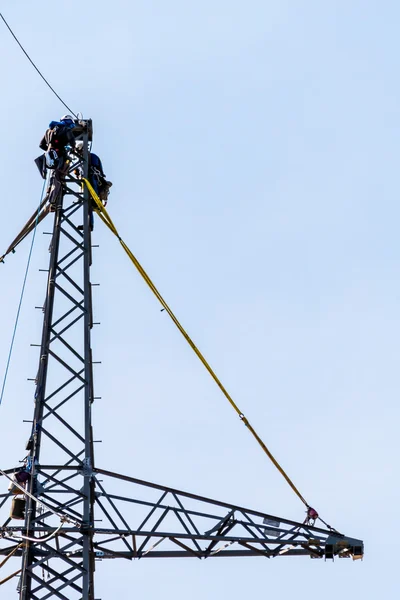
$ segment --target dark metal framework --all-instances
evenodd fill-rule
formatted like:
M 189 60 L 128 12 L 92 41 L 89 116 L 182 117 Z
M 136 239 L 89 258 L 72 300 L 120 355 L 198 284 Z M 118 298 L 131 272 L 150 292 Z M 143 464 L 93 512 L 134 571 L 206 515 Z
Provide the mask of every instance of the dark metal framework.
M 85 121 L 76 129 L 78 138 L 83 141 L 83 157 L 72 157 L 56 202 L 54 224 L 50 247 L 50 259 L 38 374 L 37 374 L 32 434 L 27 446 L 26 464 L 31 473 L 24 495 L 26 506 L 24 522 L 6 518 L 0 530 L 0 555 L 19 557 L 23 565 L 16 573 L 20 600 L 44 600 L 51 597 L 66 600 L 94 600 L 94 574 L 96 561 L 119 558 L 132 559 L 169 557 L 189 557 L 202 558 L 236 556 L 262 556 L 266 558 L 307 555 L 312 558 L 363 557 L 363 543 L 338 532 L 284 519 L 103 470 L 95 467 L 91 413 L 94 399 L 92 350 L 91 346 L 92 312 L 90 200 L 76 173 L 88 176 L 88 150 L 91 139 L 91 121 Z M 0 509 L 9 510 L 14 494 L 10 491 L 0 494 Z M 2 471 L 3 483 L 22 468 Z

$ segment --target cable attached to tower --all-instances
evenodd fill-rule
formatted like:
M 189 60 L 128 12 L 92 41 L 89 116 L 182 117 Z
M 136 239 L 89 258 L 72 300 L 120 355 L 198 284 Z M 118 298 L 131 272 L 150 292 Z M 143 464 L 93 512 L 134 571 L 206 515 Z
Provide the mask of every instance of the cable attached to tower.
M 42 203 L 44 192 L 46 184 L 46 179 L 43 184 L 40 201 L 38 207 L 35 223 L 33 231 L 33 235 L 25 271 L 21 293 L 14 325 L 14 328 L 10 345 L 8 357 L 4 376 L 0 396 L 0 405 L 1 405 L 3 398 L 10 364 L 14 343 L 19 320 L 22 303 L 25 291 L 26 283 L 30 265 L 33 248 L 35 240 L 37 226 L 39 219 L 40 210 Z
M 6 20 L 0 12 L 0 16 L 6 26 L 16 42 L 22 51 L 39 75 L 54 94 L 69 112 L 72 113 L 78 120 L 78 116 L 72 110 L 63 100 L 51 85 L 33 61 L 18 39 Z

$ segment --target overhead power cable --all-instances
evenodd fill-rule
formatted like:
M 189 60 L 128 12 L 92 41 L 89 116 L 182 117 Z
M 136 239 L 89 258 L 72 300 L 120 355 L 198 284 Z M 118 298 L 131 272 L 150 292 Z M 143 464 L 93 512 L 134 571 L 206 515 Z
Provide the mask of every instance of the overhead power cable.
M 15 40 L 31 64 L 46 84 L 54 94 L 60 101 L 69 112 L 76 118 L 78 118 L 77 114 L 68 106 L 58 94 L 33 61 L 18 39 L 6 20 L 0 12 L 0 16 L 4 23 Z
M 24 295 L 27 278 L 29 270 L 32 253 L 35 239 L 37 225 L 39 220 L 40 209 L 42 205 L 43 196 L 46 183 L 46 179 L 43 184 L 40 200 L 36 216 L 36 218 L 33 230 L 33 235 L 29 253 L 22 287 L 20 298 L 15 321 L 7 362 L 0 395 L 0 406 L 2 402 L 6 384 L 10 362 L 14 344 L 17 329 L 18 325 L 21 308 Z
M 237 405 L 212 368 L 183 327 L 177 318 L 139 262 L 122 239 L 109 215 L 89 181 L 87 179 L 83 179 L 96 205 L 96 211 L 101 219 L 114 234 L 117 238 L 132 262 L 154 294 L 168 314 L 178 329 L 202 363 L 242 421 L 251 433 L 271 461 L 298 497 L 309 510 L 310 506 L 283 468 L 278 462 Z

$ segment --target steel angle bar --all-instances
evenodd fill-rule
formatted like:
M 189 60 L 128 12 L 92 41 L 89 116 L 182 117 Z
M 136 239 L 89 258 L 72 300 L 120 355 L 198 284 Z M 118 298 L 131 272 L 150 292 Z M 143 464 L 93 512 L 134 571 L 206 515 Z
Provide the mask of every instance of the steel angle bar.
M 151 552 L 152 552 L 154 548 L 161 544 L 161 543 L 165 541 L 166 538 L 163 538 L 154 543 L 151 547 L 146 550 L 142 552 L 142 556 L 144 557 L 145 556 Z
M 73 222 L 70 218 L 74 215 L 75 212 L 82 208 L 82 203 L 77 203 L 74 210 L 69 217 L 64 217 L 63 222 L 64 226 L 62 234 L 78 247 L 84 248 L 83 237 L 82 232 L 79 228 L 79 226 Z M 69 233 L 65 227 L 67 226 L 72 230 Z M 75 234 L 75 238 L 72 234 Z
M 56 330 L 52 326 L 51 330 L 54 335 L 50 340 L 50 343 L 52 343 L 58 339 L 60 339 L 65 332 L 70 330 L 73 327 L 81 320 L 84 315 L 84 313 L 82 312 L 63 328 L 60 332 L 56 332 Z M 80 358 L 82 358 L 80 354 Z
M 68 491 L 73 494 L 76 495 L 83 497 L 83 493 L 78 490 L 76 490 L 67 485 L 66 484 L 64 480 L 59 480 L 54 477 L 50 476 L 52 475 L 47 475 L 47 481 L 51 480 L 52 482 L 53 480 L 54 484 L 55 485 L 47 487 L 45 490 L 47 494 L 49 493 L 50 489 L 50 487 L 52 488 L 58 485 L 65 489 L 64 490 L 64 491 Z M 68 479 L 76 478 L 81 476 L 77 474 L 74 474 L 73 477 L 69 477 Z M 52 489 L 52 493 L 56 492 L 54 491 L 56 490 Z
M 85 363 L 85 358 L 78 352 L 63 338 L 61 334 L 57 334 L 52 328 L 53 333 L 55 334 L 52 340 L 52 344 L 53 343 L 57 340 L 61 342 L 75 357 L 83 363 Z M 69 329 L 68 327 L 67 330 Z
M 11 492 L 8 493 L 3 495 L 2 494 L 3 499 L 0 503 L 0 510 L 3 507 L 7 500 L 11 498 L 12 496 Z
M 95 501 L 95 503 L 99 505 L 101 509 L 112 525 L 117 529 L 117 526 L 115 522 L 111 516 L 102 504 L 99 499 L 100 498 L 96 498 Z M 131 546 L 129 544 L 125 538 L 122 539 L 129 550 L 132 550 Z
M 56 479 L 56 474 L 57 476 L 59 472 L 56 473 L 51 475 L 40 469 L 40 471 L 38 468 L 38 472 L 43 475 L 46 479 L 43 483 L 42 481 L 42 486 L 47 490 L 45 491 L 49 491 L 56 485 L 54 484 L 53 484 L 47 487 L 46 486 L 50 479 L 54 479 L 56 481 L 60 483 L 64 483 L 73 479 L 77 477 L 81 477 L 81 473 L 77 472 L 69 475 L 61 479 Z M 66 467 L 66 471 L 67 469 L 69 467 Z M 77 469 L 78 471 L 78 466 Z
M 194 539 L 195 545 L 196 543 L 197 552 L 179 540 L 172 536 L 171 535 L 168 539 L 172 542 L 174 543 L 190 554 L 197 558 L 201 559 L 201 556 L 198 554 L 203 552 L 200 547 Z
M 45 397 L 45 401 L 48 402 L 66 387 L 76 379 L 75 375 L 68 380 L 66 381 L 61 385 L 54 391 L 52 393 Z M 84 372 L 84 368 L 77 372 L 79 376 Z
M 78 244 L 65 254 L 63 258 L 58 262 L 57 269 L 59 271 L 64 271 L 66 272 L 71 269 L 71 267 L 84 257 L 85 250 L 82 243 L 78 245 Z M 63 262 L 69 260 L 66 265 L 62 265 Z
M 67 402 L 79 393 L 84 388 L 84 384 L 83 384 L 78 388 L 77 388 L 72 392 L 53 408 L 54 411 L 57 411 L 61 407 Z M 46 408 L 49 408 L 48 402 L 46 401 L 45 400 L 46 406 Z M 42 422 L 46 417 L 46 416 L 42 418 Z
M 196 531 L 194 532 L 198 534 L 200 533 L 190 516 L 190 511 L 187 511 L 184 507 L 179 497 L 179 496 L 174 493 L 173 496 L 179 505 L 181 509 L 185 514 L 190 524 L 193 528 Z
M 75 264 L 80 260 L 81 260 L 84 255 L 84 254 L 83 250 L 79 255 L 73 258 L 63 269 L 59 268 L 58 270 L 60 271 L 62 270 L 66 272 L 67 271 Z
M 285 546 L 289 545 L 295 545 L 299 542 L 296 542 L 296 538 L 298 537 L 298 532 L 294 532 L 288 539 L 284 540 L 283 540 L 279 538 L 276 540 L 277 545 L 273 552 L 274 556 L 277 556 L 283 550 Z
M 61 258 L 58 261 L 58 265 L 62 264 L 63 262 L 67 260 L 77 252 L 78 252 L 80 249 L 82 253 L 84 250 L 83 244 L 82 243 L 78 245 L 77 245 L 74 247 Z M 81 257 L 84 255 L 82 254 L 78 255 Z
M 165 518 L 170 511 L 169 507 L 164 510 L 159 518 L 139 548 L 139 552 L 143 551 L 143 550 L 148 542 L 156 531 L 158 527 Z M 161 536 L 164 537 L 168 537 L 166 536 Z
M 189 528 L 188 528 L 183 519 L 177 510 L 173 508 L 170 510 L 173 510 L 175 514 L 185 530 L 188 534 L 193 535 L 193 532 L 190 532 Z M 193 541 L 198 550 L 200 550 L 201 549 L 195 538 L 196 537 L 193 537 Z M 196 534 L 199 535 L 199 534 L 196 530 Z
M 73 465 L 71 465 L 71 461 L 69 461 L 69 462 L 62 465 L 49 465 L 43 464 L 45 465 L 40 465 L 40 470 L 42 471 L 51 470 L 55 471 L 68 470 L 77 470 L 78 468 L 77 466 Z M 79 454 L 78 455 L 82 453 L 82 449 Z
M 63 320 L 69 316 L 76 310 L 79 308 L 82 310 L 82 315 L 84 310 L 83 306 L 83 301 L 82 299 L 79 303 L 72 307 L 60 317 L 52 324 L 52 329 L 58 326 Z M 76 321 L 75 319 L 74 324 Z
M 116 505 L 105 490 L 103 486 L 100 481 L 96 478 L 95 477 L 96 484 L 100 489 L 101 490 L 103 495 L 102 497 L 106 498 L 114 510 L 121 520 L 124 525 L 127 529 L 130 529 L 129 525 Z
M 78 192 L 68 187 L 69 188 L 66 188 L 68 195 L 71 195 L 77 198 L 82 201 L 82 192 Z
M 40 498 L 44 498 L 49 507 L 66 517 L 74 519 L 76 521 L 81 520 L 81 513 L 74 510 L 71 507 L 76 505 L 82 503 L 83 499 L 79 496 L 77 500 L 70 500 L 66 502 L 59 502 L 56 497 L 50 497 L 43 493 Z M 50 511 L 46 511 L 39 516 L 39 520 L 43 520 L 53 516 Z M 36 514 L 35 516 L 32 522 L 36 522 Z M 32 531 L 36 531 L 33 528 Z M 73 497 L 76 498 L 76 495 Z
M 61 590 L 65 589 L 68 585 L 80 593 L 82 593 L 82 587 L 76 585 L 75 582 L 82 577 L 82 572 L 71 567 L 71 568 L 59 573 L 53 570 L 56 576 L 51 579 L 46 579 L 35 573 L 33 569 L 30 569 L 32 576 L 39 585 L 32 590 L 33 598 L 39 597 L 42 600 L 49 598 L 61 593 Z M 46 562 L 41 562 L 40 566 L 38 565 L 34 565 L 34 569 L 46 570 Z M 35 596 L 43 590 L 49 590 L 51 594 L 47 595 Z M 70 577 L 75 571 L 75 575 L 67 579 L 64 573 L 69 571 Z M 61 584 L 56 587 L 52 587 L 52 584 L 58 580 Z
M 64 180 L 64 188 L 65 192 L 71 191 L 75 191 L 76 193 L 76 190 L 72 190 L 67 184 L 71 183 L 76 185 L 80 187 L 82 186 L 82 180 L 77 178 L 72 175 L 71 174 L 71 170 L 75 170 L 82 165 L 81 164 L 80 162 L 75 162 L 71 167 L 71 169 L 66 176 Z
M 78 293 L 84 296 L 84 292 L 82 288 L 70 277 L 66 271 L 66 269 L 64 269 L 58 266 L 57 269 L 57 278 L 59 278 L 61 274 L 68 282 L 73 287 L 78 291 Z
M 146 517 L 139 527 L 138 531 L 140 531 L 147 522 L 151 517 L 153 515 L 157 508 L 159 508 L 162 501 L 166 496 L 168 493 L 168 491 L 164 491 L 164 492 L 156 504 L 154 504 L 152 509 Z
M 55 284 L 55 289 L 62 293 L 71 303 L 77 307 L 81 308 L 82 301 L 79 301 L 76 299 L 70 294 L 56 281 Z
M 234 516 L 234 510 L 232 510 L 224 517 L 211 529 L 207 531 L 206 532 L 207 535 L 210 535 L 216 531 L 221 531 L 221 530 L 225 525 L 229 523 Z
M 50 567 L 44 562 L 42 565 L 42 569 L 51 575 L 53 575 L 51 579 L 47 580 L 47 584 L 52 585 L 56 580 L 60 580 L 68 585 L 77 592 L 82 593 L 82 588 L 76 585 L 74 582 L 77 578 L 81 577 L 81 574 L 80 574 L 71 580 L 68 580 L 67 577 L 70 574 L 75 570 L 71 567 L 65 571 L 61 573 L 59 573 Z M 39 587 L 32 590 L 32 594 L 36 594 L 40 589 Z M 60 588 L 57 589 L 60 590 Z
M 76 455 L 74 455 L 71 451 L 46 429 L 42 427 L 41 426 L 41 431 L 59 447 L 68 455 L 82 465 L 82 461 L 78 459 Z
M 109 498 L 110 498 L 114 500 L 122 501 L 124 502 L 147 507 L 152 508 L 154 507 L 154 502 L 146 501 L 134 498 L 130 498 L 113 494 L 108 494 Z M 166 505 L 159 505 L 159 508 L 166 508 Z M 102 495 L 99 491 L 99 498 Z
M 82 594 L 83 588 L 76 585 L 75 582 L 83 576 L 79 571 L 75 576 L 68 580 L 68 579 L 60 574 L 50 580 L 46 580 L 46 589 L 50 589 L 50 593 L 46 595 L 41 597 L 41 600 L 46 600 L 50 598 L 54 597 L 55 592 L 59 593 L 67 587 L 79 592 L 79 594 Z M 55 588 L 51 587 L 54 582 L 60 580 L 64 583 Z M 42 585 L 37 587 L 35 591 L 39 591 L 44 588 Z M 36 594 L 34 590 L 32 590 L 32 594 Z M 42 568 L 45 570 L 45 564 Z M 43 577 L 41 581 L 45 581 Z
M 249 543 L 241 540 L 240 539 L 237 543 L 240 545 L 257 554 L 259 554 L 267 558 L 271 558 L 273 556 L 271 551 L 267 548 L 261 549 L 256 548 Z
M 61 600 L 69 600 L 68 597 L 60 593 L 53 587 L 52 587 L 34 572 L 33 569 L 27 569 L 31 578 L 40 584 L 40 590 L 45 589 L 51 591 L 47 598 L 52 596 L 58 598 Z M 39 600 L 39 597 L 36 595 L 31 595 L 30 593 L 30 597 Z M 40 599 L 41 600 L 46 597 L 41 596 Z
M 234 540 L 229 540 L 226 536 L 227 532 L 228 534 L 234 526 L 234 524 L 229 524 L 229 523 L 226 525 L 222 525 L 221 529 L 218 532 L 218 536 L 219 538 L 223 537 L 223 540 L 214 540 L 210 542 L 209 546 L 205 549 L 206 555 L 210 555 L 211 552 L 213 548 L 217 545 L 218 541 L 224 541 L 224 540 L 231 541 L 236 541 L 236 539 Z
M 2 474 L 0 471 L 0 477 L 2 477 L 4 472 L 5 475 L 8 475 L 13 474 L 16 469 L 16 467 L 11 467 L 13 468 L 6 469 L 2 469 Z M 18 468 L 20 468 L 19 466 Z
M 96 552 L 95 559 L 100 559 L 104 557 L 100 554 L 109 554 L 108 558 L 112 557 L 115 558 L 122 558 L 128 560 L 132 560 L 132 556 L 123 556 L 118 552 L 108 548 L 106 548 L 97 544 L 94 544 L 94 548 L 96 548 Z
M 100 543 L 106 543 L 108 544 L 126 537 L 128 537 L 124 534 L 123 533 L 119 534 L 113 535 L 113 537 L 109 537 L 106 539 L 101 541 Z M 97 546 L 99 542 L 95 542 L 97 543 L 94 543 L 94 546 Z
M 55 557 L 61 560 L 82 573 L 84 569 L 80 564 L 81 563 L 75 561 L 70 557 L 74 555 L 73 547 L 80 546 L 82 536 L 72 539 L 64 535 L 60 535 L 59 537 L 66 537 L 67 543 L 58 549 L 51 546 L 47 543 L 40 544 L 41 547 L 46 550 L 47 554 L 34 563 L 34 566 L 41 566 L 43 562 Z
M 81 377 L 80 376 L 77 371 L 76 371 L 62 359 L 54 352 L 49 348 L 47 353 L 51 356 L 64 367 L 64 368 L 75 376 L 75 378 L 79 379 L 82 383 L 86 384 L 86 380 Z
M 265 534 L 263 538 L 260 538 L 260 544 L 266 549 L 264 550 L 270 551 L 265 539 Z M 255 535 L 254 534 L 252 530 L 248 525 L 249 524 L 244 523 L 243 526 L 251 535 Z M 259 533 L 260 533 L 258 529 L 256 527 L 256 531 Z
M 67 481 L 71 481 L 73 479 L 77 477 L 81 477 L 81 475 L 75 475 L 59 480 L 55 480 L 51 485 L 47 485 L 49 481 L 49 479 L 48 479 L 42 484 L 43 486 L 44 491 L 48 494 L 60 493 L 60 490 L 57 490 L 57 485 L 63 486 Z M 84 495 L 79 492 L 75 491 L 75 495 L 81 496 L 83 499 Z
M 82 198 L 78 195 L 78 200 L 74 201 L 72 201 L 69 205 L 64 208 L 61 219 L 61 223 L 67 223 L 71 225 L 71 226 L 75 228 L 75 226 L 71 221 L 70 223 L 70 218 L 82 208 L 83 202 Z
M 61 226 L 60 229 L 60 233 L 61 237 L 67 239 L 78 249 L 84 250 L 85 248 L 80 231 L 76 225 L 68 219 L 64 219 L 62 223 L 67 223 L 76 234 L 77 237 L 75 237 L 68 231 Z M 57 261 L 57 266 L 59 266 L 59 261 Z

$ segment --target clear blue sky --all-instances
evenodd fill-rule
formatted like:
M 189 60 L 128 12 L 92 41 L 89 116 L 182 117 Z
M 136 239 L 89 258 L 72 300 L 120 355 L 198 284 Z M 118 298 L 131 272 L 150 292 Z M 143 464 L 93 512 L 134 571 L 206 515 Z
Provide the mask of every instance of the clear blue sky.
M 109 209 L 121 232 L 244 411 L 310 502 L 338 529 L 366 541 L 364 562 L 295 559 L 236 559 L 99 563 L 96 575 L 96 596 L 104 600 L 121 597 L 209 600 L 272 596 L 305 599 L 316 593 L 326 600 L 395 598 L 398 592 L 397 552 L 399 496 L 398 469 L 400 286 L 398 139 L 399 135 L 399 2 L 384 0 L 301 0 L 201 0 L 115 0 L 43 4 L 26 0 L 0 3 L 2 10 L 28 50 L 70 106 L 95 121 L 94 149 L 102 157 L 107 177 L 114 182 Z M 96 253 L 92 281 L 101 283 L 95 294 L 95 317 L 103 324 L 94 332 L 94 359 L 103 361 L 96 372 L 96 394 L 103 397 L 94 408 L 98 466 L 302 521 L 303 506 L 269 463 L 133 269 L 115 240 L 99 221 L 95 229 Z M 32 160 L 39 154 L 38 142 L 49 121 L 65 113 L 0 23 L 2 143 L 0 149 L 1 194 L 0 254 L 38 204 L 42 184 Z M 36 375 L 38 353 L 28 345 L 39 341 L 42 314 L 33 308 L 43 302 L 48 254 L 48 222 L 38 234 L 5 397 L 0 412 L 0 466 L 8 469 L 22 457 L 29 428 L 20 421 L 32 415 L 33 384 L 25 380 Z M 0 376 L 6 361 L 29 244 L 25 243 L 0 268 L 2 315 L 0 322 Z M 15 599 L 14 582 L 2 588 L 2 600 Z

